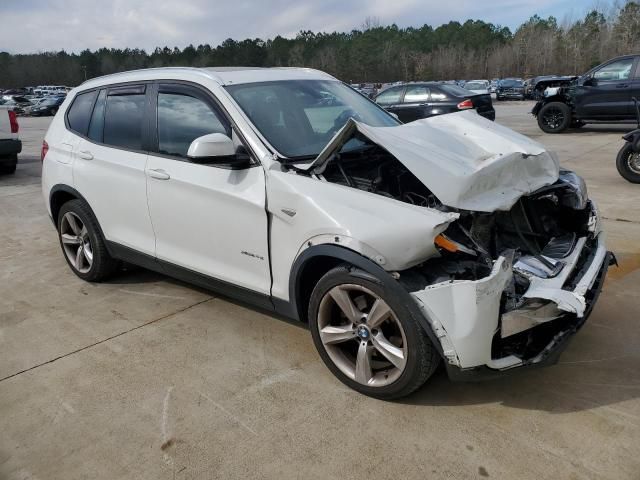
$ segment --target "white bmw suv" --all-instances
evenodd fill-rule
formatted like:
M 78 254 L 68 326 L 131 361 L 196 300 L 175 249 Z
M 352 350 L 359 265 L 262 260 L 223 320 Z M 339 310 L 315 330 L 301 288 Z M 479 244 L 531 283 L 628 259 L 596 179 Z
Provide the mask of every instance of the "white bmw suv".
M 580 176 L 559 168 L 557 159 L 538 144 L 471 111 L 439 116 L 403 125 L 376 104 L 329 75 L 311 69 L 203 68 L 165 68 L 129 72 L 93 79 L 70 92 L 50 126 L 43 145 L 43 194 L 71 271 L 86 281 L 99 281 L 115 273 L 121 261 L 152 269 L 307 323 L 321 358 L 340 381 L 364 394 L 386 399 L 407 395 L 425 383 L 442 358 L 450 377 L 458 379 L 497 375 L 513 369 L 552 363 L 591 312 L 613 255 L 606 250 L 597 211 Z

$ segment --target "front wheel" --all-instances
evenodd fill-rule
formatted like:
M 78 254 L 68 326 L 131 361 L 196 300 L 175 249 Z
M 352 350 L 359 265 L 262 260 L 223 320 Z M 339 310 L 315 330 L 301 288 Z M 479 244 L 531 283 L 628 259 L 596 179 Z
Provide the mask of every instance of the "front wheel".
M 567 129 L 571 123 L 571 110 L 569 106 L 561 102 L 552 102 L 543 106 L 538 113 L 537 118 L 539 127 L 546 133 L 559 133 Z
M 368 274 L 351 266 L 340 266 L 330 271 L 321 278 L 312 293 L 309 306 L 309 322 L 314 343 L 323 361 L 336 377 L 348 386 L 365 395 L 388 400 L 408 395 L 423 385 L 436 369 L 439 359 L 439 355 L 423 329 L 413 317 L 403 300 L 392 295 L 377 281 L 367 279 Z
M 640 183 L 640 153 L 633 150 L 631 143 L 627 142 L 621 149 L 617 155 L 616 164 L 617 169 L 621 176 L 630 182 L 636 184 Z

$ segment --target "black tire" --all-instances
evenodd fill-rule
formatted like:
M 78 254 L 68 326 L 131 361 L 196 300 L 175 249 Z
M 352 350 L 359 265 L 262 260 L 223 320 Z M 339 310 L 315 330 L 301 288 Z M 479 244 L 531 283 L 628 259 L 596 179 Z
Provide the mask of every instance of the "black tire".
M 412 315 L 405 302 L 411 302 L 412 298 L 399 298 L 389 293 L 381 283 L 367 279 L 369 274 L 349 265 L 342 265 L 331 270 L 320 279 L 313 290 L 309 304 L 309 324 L 314 343 L 324 363 L 339 380 L 349 387 L 365 395 L 384 400 L 391 400 L 408 395 L 422 386 L 434 372 L 439 364 L 440 356 L 422 327 Z M 321 302 L 332 288 L 342 285 L 355 285 L 364 287 L 375 294 L 389 306 L 403 330 L 407 349 L 405 368 L 392 383 L 382 386 L 368 386 L 358 382 L 343 373 L 330 357 L 321 338 L 318 319 Z M 356 349 L 361 340 L 356 335 Z
M 83 200 L 75 199 L 64 204 L 61 208 L 58 215 L 57 222 L 58 236 L 63 255 L 69 266 L 74 273 L 83 280 L 91 282 L 99 282 L 106 279 L 114 273 L 118 267 L 118 262 L 111 257 L 108 252 L 97 221 L 88 205 Z M 87 236 L 90 243 L 93 257 L 93 261 L 88 271 L 84 272 L 79 271 L 69 258 L 65 251 L 62 238 L 63 219 L 68 212 L 75 214 L 87 229 Z
M 15 173 L 17 166 L 18 159 L 16 154 L 15 154 L 8 157 L 13 163 L 6 164 L 0 165 L 0 174 L 11 174 Z
M 629 164 L 634 160 L 631 157 L 635 155 L 640 156 L 640 152 L 634 152 L 631 143 L 627 142 L 621 149 L 618 154 L 616 160 L 616 166 L 620 175 L 628 181 L 635 184 L 640 184 L 640 159 L 636 160 L 637 164 L 636 168 Z
M 564 103 L 560 102 L 550 102 L 543 106 L 538 113 L 537 119 L 540 129 L 547 133 L 555 134 L 563 132 L 571 125 L 572 119 L 572 115 L 570 107 Z

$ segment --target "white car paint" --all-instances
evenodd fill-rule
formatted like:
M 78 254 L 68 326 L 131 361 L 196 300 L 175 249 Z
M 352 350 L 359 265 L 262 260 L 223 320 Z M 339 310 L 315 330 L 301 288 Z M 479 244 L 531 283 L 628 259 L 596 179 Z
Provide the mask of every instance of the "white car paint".
M 553 183 L 558 179 L 559 165 L 556 157 L 545 150 L 542 145 L 516 132 L 480 116 L 474 111 L 463 111 L 419 120 L 393 128 L 373 127 L 352 120 L 345 125 L 313 163 L 303 168 L 314 169 L 319 173 L 323 171 L 322 167 L 341 146 L 357 131 L 394 155 L 447 206 L 468 210 L 490 212 L 510 209 L 521 196 Z
M 49 192 L 57 183 L 72 186 L 83 194 L 96 214 L 107 239 L 180 266 L 288 302 L 291 266 L 306 249 L 317 244 L 337 244 L 368 258 L 393 275 L 439 255 L 433 240 L 458 218 L 458 213 L 417 206 L 322 180 L 322 166 L 330 161 L 337 145 L 356 130 L 391 153 L 431 189 L 444 204 L 458 209 L 488 212 L 508 209 L 522 196 L 558 179 L 558 161 L 540 145 L 470 111 L 440 116 L 397 127 L 375 128 L 351 120 L 315 160 L 297 168 L 319 171 L 310 177 L 282 167 L 276 150 L 255 127 L 223 87 L 241 83 L 291 79 L 336 80 L 326 74 L 308 69 L 214 69 L 163 68 L 122 73 L 91 80 L 70 92 L 45 137 L 50 149 L 43 167 L 43 194 L 50 214 Z M 64 113 L 78 92 L 94 87 L 147 80 L 181 80 L 196 83 L 211 92 L 229 114 L 260 163 L 260 167 L 234 171 L 210 168 L 142 153 L 123 152 L 95 144 L 65 129 Z M 491 359 L 491 339 L 498 329 L 500 296 L 512 273 L 511 259 L 502 256 L 494 262 L 490 275 L 478 281 L 457 281 L 438 284 L 411 293 L 435 331 L 449 363 L 463 367 L 509 368 L 517 364 L 513 358 Z M 577 289 L 566 293 L 577 302 L 600 268 L 595 262 Z M 558 294 L 559 286 L 548 280 L 532 285 L 531 295 L 550 289 Z M 568 309 L 571 302 L 558 301 L 558 307 Z M 601 235 L 598 257 L 605 246 Z M 557 296 L 548 293 L 546 297 L 556 302 Z M 270 229 L 266 213 L 271 215 Z

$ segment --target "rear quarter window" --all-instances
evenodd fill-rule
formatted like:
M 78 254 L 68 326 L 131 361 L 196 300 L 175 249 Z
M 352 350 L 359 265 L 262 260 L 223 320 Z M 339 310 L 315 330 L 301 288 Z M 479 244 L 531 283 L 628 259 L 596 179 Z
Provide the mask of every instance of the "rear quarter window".
M 92 92 L 81 93 L 76 96 L 68 111 L 67 116 L 68 125 L 70 129 L 84 136 L 87 134 L 88 126 L 96 96 L 97 96 L 97 91 L 90 91 Z

